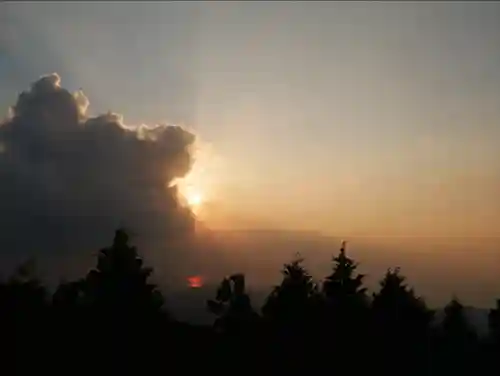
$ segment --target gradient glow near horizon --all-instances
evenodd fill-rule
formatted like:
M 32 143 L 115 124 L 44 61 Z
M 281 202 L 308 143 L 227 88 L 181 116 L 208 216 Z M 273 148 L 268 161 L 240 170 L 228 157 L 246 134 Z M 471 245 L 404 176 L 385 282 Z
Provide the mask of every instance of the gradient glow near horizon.
M 206 172 L 192 181 L 207 204 L 207 222 L 219 226 L 273 226 L 357 235 L 497 237 L 500 230 L 500 73 L 500 4 L 492 3 L 267 2 L 197 2 L 159 3 L 82 3 L 54 4 L 2 3 L 0 9 L 0 106 L 3 110 L 15 102 L 16 96 L 43 73 L 59 72 L 63 86 L 73 91 L 81 87 L 89 98 L 91 114 L 109 110 L 122 113 L 127 124 L 168 122 L 186 125 L 195 130 L 222 162 L 197 168 Z

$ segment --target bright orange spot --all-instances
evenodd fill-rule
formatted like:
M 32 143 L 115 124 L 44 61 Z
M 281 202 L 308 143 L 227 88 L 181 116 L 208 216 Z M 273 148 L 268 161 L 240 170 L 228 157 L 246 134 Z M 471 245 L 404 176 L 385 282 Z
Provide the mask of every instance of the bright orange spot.
M 187 278 L 188 284 L 190 288 L 200 288 L 203 286 L 203 282 L 201 277 L 199 276 L 192 276 Z

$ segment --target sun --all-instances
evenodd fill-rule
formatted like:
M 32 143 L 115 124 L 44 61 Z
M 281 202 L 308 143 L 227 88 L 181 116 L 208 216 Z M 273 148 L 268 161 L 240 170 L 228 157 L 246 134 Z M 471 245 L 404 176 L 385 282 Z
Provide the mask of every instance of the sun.
M 201 276 L 191 276 L 187 278 L 188 285 L 190 288 L 194 288 L 194 289 L 203 287 L 203 280 Z
M 180 202 L 194 214 L 197 216 L 199 216 L 203 210 L 204 205 L 207 200 L 206 199 L 205 192 L 201 191 L 198 187 L 192 184 L 185 184 L 185 182 L 180 182 L 178 186 L 178 190 Z
M 187 175 L 175 180 L 172 185 L 176 186 L 179 202 L 184 207 L 190 211 L 199 219 L 205 219 L 211 209 L 211 204 L 217 194 L 221 173 L 224 169 L 221 160 L 212 150 L 208 144 L 200 143 L 195 151 L 193 158 L 194 163 L 191 169 Z
M 188 192 L 186 195 L 187 204 L 191 207 L 194 208 L 199 207 L 203 202 L 203 197 L 201 193 L 199 192 Z

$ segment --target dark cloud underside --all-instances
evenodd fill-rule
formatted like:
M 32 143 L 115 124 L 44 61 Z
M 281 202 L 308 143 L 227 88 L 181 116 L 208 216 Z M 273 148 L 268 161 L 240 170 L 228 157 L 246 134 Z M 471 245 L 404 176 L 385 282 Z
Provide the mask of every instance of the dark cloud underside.
M 125 225 L 141 236 L 149 236 L 159 242 L 164 242 L 166 238 L 187 234 L 192 230 L 193 220 L 190 212 L 178 205 L 175 187 L 169 187 L 175 179 L 185 176 L 189 171 L 193 162 L 191 150 L 195 142 L 195 136 L 181 127 L 168 125 L 144 126 L 132 128 L 124 125 L 120 116 L 110 113 L 95 117 L 87 116 L 88 101 L 82 92 L 71 93 L 60 86 L 60 78 L 56 73 L 37 80 L 29 90 L 20 94 L 8 118 L 0 126 L 0 255 L 35 255 L 38 259 L 54 255 L 70 255 L 104 245 L 110 241 L 114 227 Z

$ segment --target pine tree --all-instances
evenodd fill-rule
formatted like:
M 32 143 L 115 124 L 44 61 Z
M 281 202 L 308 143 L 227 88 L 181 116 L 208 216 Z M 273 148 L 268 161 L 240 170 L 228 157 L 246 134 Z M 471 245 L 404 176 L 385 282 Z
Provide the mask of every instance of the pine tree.
M 488 316 L 488 328 L 489 326 L 488 340 L 483 348 L 485 356 L 485 363 L 489 369 L 498 371 L 500 367 L 499 368 L 498 354 L 500 354 L 500 299 L 496 299 L 496 307 L 490 310 Z
M 79 280 L 70 282 L 63 281 L 61 282 L 52 296 L 52 304 L 54 308 L 62 314 L 66 315 L 81 308 L 82 301 L 82 297 L 85 287 L 84 280 Z
M 346 249 L 346 241 L 341 244 L 340 253 L 333 260 L 333 269 L 331 274 L 324 279 L 322 290 L 326 305 L 321 320 L 324 327 L 322 336 L 326 337 L 322 342 L 331 344 L 332 349 L 340 357 L 345 360 L 365 350 L 367 343 L 362 341 L 368 330 L 368 306 L 366 289 L 363 285 L 364 275 L 357 273 L 358 264 L 354 260 L 347 256 Z M 364 366 L 359 363 L 353 363 L 356 372 L 364 372 L 359 367 Z
M 464 307 L 456 296 L 446 305 L 444 311 L 445 315 L 442 324 L 441 323 L 442 334 L 451 345 L 456 345 L 461 346 L 472 340 L 475 336 L 474 330 L 470 325 L 465 315 Z
M 214 326 L 218 330 L 224 332 L 240 332 L 251 325 L 256 321 L 258 316 L 252 307 L 250 299 L 245 289 L 245 276 L 242 274 L 235 274 L 228 277 L 224 278 L 217 291 L 215 300 L 207 300 L 207 306 L 209 311 L 217 316 Z
M 135 367 L 146 359 L 152 360 L 152 355 L 162 348 L 157 348 L 161 338 L 164 333 L 162 324 L 165 318 L 162 311 L 163 297 L 155 285 L 148 282 L 152 269 L 144 267 L 142 259 L 138 256 L 136 248 L 130 245 L 128 233 L 122 229 L 118 229 L 115 233 L 114 241 L 111 247 L 100 250 L 96 267 L 89 272 L 83 285 L 82 303 L 87 311 L 88 331 L 86 337 L 94 340 L 93 345 L 96 349 L 94 361 L 98 364 L 119 364 L 124 367 Z
M 406 285 L 406 278 L 400 274 L 400 269 L 388 270 L 385 276 L 380 283 L 380 292 L 373 294 L 372 309 L 380 325 L 392 327 L 396 325 L 402 325 L 407 328 L 407 324 L 412 323 L 415 330 L 420 332 L 423 328 L 427 328 L 433 317 L 433 312 L 428 309 L 424 301 L 421 297 L 416 296 L 414 290 Z
M 442 370 L 447 372 L 454 371 L 453 373 L 463 373 L 468 374 L 477 369 L 476 355 L 477 337 L 475 332 L 467 320 L 465 313 L 464 307 L 456 297 L 454 297 L 446 306 L 444 310 L 445 315 L 440 326 L 440 344 L 439 359 Z
M 89 272 L 86 279 L 84 296 L 88 305 L 98 310 L 103 314 L 119 315 L 123 317 L 128 315 L 132 316 L 142 314 L 159 312 L 163 304 L 163 297 L 154 284 L 147 283 L 153 269 L 144 267 L 142 259 L 138 257 L 136 248 L 129 245 L 129 236 L 125 230 L 120 229 L 116 231 L 112 247 L 102 249 L 99 253 L 97 267 Z
M 318 297 L 318 291 L 317 286 L 312 277 L 302 265 L 303 259 L 297 258 L 290 263 L 286 264 L 282 270 L 283 279 L 280 285 L 276 286 L 266 300 L 262 308 L 262 312 L 265 319 L 269 322 L 280 327 L 289 329 L 303 327 L 313 311 L 313 309 Z
M 307 361 L 312 354 L 315 359 L 317 355 L 316 347 L 310 343 L 318 343 L 316 335 L 318 324 L 318 311 L 320 300 L 317 286 L 312 277 L 302 264 L 303 258 L 296 258 L 292 262 L 285 264 L 281 272 L 283 277 L 281 283 L 273 289 L 262 307 L 263 323 L 269 337 L 263 341 L 271 354 L 270 362 L 278 362 L 281 374 L 290 371 L 296 372 L 302 367 L 311 366 L 311 362 Z
M 500 299 L 496 299 L 496 308 L 489 310 L 488 320 L 489 332 L 489 336 L 492 341 L 496 346 L 500 347 Z
M 6 283 L 2 283 L 0 291 L 0 311 L 2 316 L 6 316 L 6 322 L 17 323 L 21 327 L 31 327 L 36 326 L 35 322 L 40 322 L 46 314 L 49 306 L 47 290 L 36 275 L 34 260 L 30 260 L 20 265 L 15 272 Z
M 376 347 L 380 353 L 380 358 L 386 368 L 384 372 L 390 372 L 395 358 L 400 362 L 412 362 L 412 374 L 420 374 L 429 363 L 429 355 L 430 325 L 433 318 L 433 312 L 428 309 L 423 299 L 417 296 L 414 291 L 406 283 L 406 278 L 400 274 L 400 268 L 393 270 L 388 270 L 381 282 L 379 292 L 373 295 L 372 307 L 374 340 L 376 341 Z
M 44 344 L 50 326 L 48 296 L 46 289 L 37 277 L 35 271 L 35 265 L 32 259 L 20 265 L 7 282 L 0 283 L 0 328 L 4 342 L 9 344 L 10 349 L 16 356 L 20 354 L 28 358 L 39 356 L 44 359 Z M 27 363 L 16 364 L 18 372 L 24 372 L 24 367 L 28 367 Z M 5 361 L 10 357 L 6 356 Z
M 323 285 L 323 292 L 328 301 L 335 306 L 336 309 L 342 309 L 343 306 L 348 306 L 353 304 L 360 305 L 365 304 L 367 299 L 366 294 L 366 289 L 363 285 L 363 280 L 365 276 L 356 272 L 358 264 L 346 255 L 346 242 L 342 241 L 339 255 L 333 258 L 333 272 L 325 278 Z

